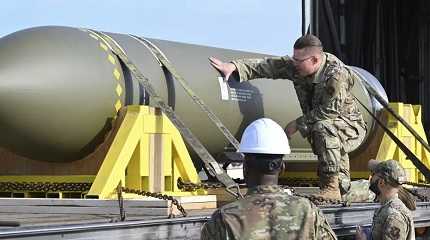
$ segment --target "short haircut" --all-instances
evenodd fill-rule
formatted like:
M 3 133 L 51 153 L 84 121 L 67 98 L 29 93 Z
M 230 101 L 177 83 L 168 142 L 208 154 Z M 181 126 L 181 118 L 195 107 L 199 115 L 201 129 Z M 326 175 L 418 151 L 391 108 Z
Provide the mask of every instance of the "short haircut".
M 294 49 L 302 49 L 312 47 L 318 48 L 321 52 L 323 49 L 323 47 L 321 42 L 319 38 L 311 34 L 307 34 L 297 39 L 295 43 L 294 44 Z
M 262 173 L 269 174 L 274 174 L 280 171 L 282 167 L 283 158 L 283 154 L 246 154 L 246 162 L 247 168 L 257 170 Z

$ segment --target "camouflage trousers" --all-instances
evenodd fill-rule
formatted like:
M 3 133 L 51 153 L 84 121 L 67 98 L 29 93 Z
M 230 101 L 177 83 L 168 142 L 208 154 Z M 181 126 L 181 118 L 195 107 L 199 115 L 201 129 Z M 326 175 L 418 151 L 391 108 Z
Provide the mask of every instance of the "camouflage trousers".
M 310 140 L 314 154 L 316 154 L 318 158 L 318 176 L 338 176 L 339 178 L 340 191 L 342 195 L 348 192 L 350 185 L 350 169 L 348 153 L 352 151 L 358 147 L 364 139 L 366 132 L 364 125 L 359 122 L 348 123 L 340 118 L 335 120 L 324 120 L 316 122 L 312 127 Z

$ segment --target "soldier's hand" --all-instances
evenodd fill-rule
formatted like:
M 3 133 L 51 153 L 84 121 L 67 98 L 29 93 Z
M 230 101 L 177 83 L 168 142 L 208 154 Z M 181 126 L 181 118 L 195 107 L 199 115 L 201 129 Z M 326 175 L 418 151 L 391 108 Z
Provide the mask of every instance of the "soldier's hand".
M 214 57 L 210 57 L 209 60 L 211 65 L 216 69 L 221 72 L 224 77 L 224 81 L 228 81 L 229 78 L 232 73 L 236 70 L 236 66 L 232 63 L 225 63 L 218 59 Z
M 289 139 L 298 131 L 297 124 L 295 120 L 294 120 L 287 124 L 287 127 L 286 125 L 285 130 L 286 134 Z
M 362 227 L 358 225 L 356 228 L 355 240 L 367 240 L 367 237 L 365 232 L 363 231 Z

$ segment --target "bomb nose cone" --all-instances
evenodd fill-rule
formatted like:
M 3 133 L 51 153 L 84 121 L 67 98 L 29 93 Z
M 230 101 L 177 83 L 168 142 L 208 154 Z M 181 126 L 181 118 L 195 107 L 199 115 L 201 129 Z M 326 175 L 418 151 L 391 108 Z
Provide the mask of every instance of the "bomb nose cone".
M 118 99 L 115 89 L 118 84 L 112 73 L 117 66 L 107 61 L 107 52 L 100 47 L 98 41 L 94 39 L 86 32 L 75 28 L 59 27 L 41 27 L 20 31 L 6 36 L 0 39 L 0 130 L 2 134 L 0 145 L 18 154 L 35 159 L 61 161 L 78 159 L 91 152 L 100 140 L 93 137 L 103 135 L 101 132 L 116 113 L 114 106 Z

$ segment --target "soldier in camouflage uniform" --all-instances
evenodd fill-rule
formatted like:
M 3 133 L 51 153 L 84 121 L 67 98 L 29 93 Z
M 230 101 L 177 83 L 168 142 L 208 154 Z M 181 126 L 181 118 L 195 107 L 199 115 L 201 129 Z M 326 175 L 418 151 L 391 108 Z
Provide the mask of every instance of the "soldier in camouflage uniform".
M 298 131 L 310 142 L 314 153 L 318 156 L 318 175 L 320 179 L 320 196 L 329 199 L 340 200 L 342 195 L 350 189 L 350 177 L 348 153 L 355 149 L 363 140 L 366 132 L 366 125 L 358 108 L 356 102 L 351 92 L 356 76 L 337 58 L 331 54 L 323 52 L 320 40 L 312 35 L 305 35 L 297 40 L 294 45 L 294 57 L 287 56 L 261 59 L 240 59 L 227 64 L 211 56 L 210 60 L 211 64 L 224 75 L 227 81 L 231 73 L 238 73 L 239 81 L 245 81 L 258 78 L 279 79 L 287 79 L 293 81 L 303 115 L 288 124 L 285 130 L 289 138 Z
M 412 215 L 410 211 L 399 198 L 398 195 L 402 182 L 406 181 L 406 175 L 404 170 L 397 161 L 393 160 L 381 161 L 371 160 L 369 163 L 369 167 L 372 172 L 372 176 L 369 189 L 375 193 L 382 206 L 374 213 L 371 234 L 371 239 L 376 240 L 384 239 L 397 240 L 408 240 L 415 239 L 414 226 Z M 360 228 L 357 229 L 356 239 L 362 240 L 368 238 Z
M 245 153 L 244 176 L 248 187 L 248 191 L 244 198 L 223 206 L 214 213 L 209 221 L 203 226 L 201 239 L 244 239 L 248 240 L 265 239 L 337 239 L 335 235 L 325 218 L 318 208 L 305 198 L 295 196 L 278 185 L 278 177 L 284 166 L 282 159 L 282 155 L 290 153 L 287 136 L 279 125 L 270 119 L 264 118 L 255 121 L 246 128 L 241 141 L 239 151 Z

